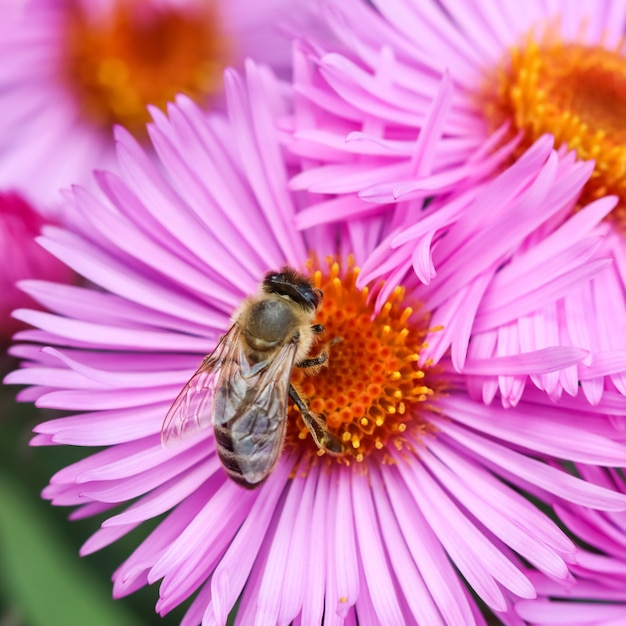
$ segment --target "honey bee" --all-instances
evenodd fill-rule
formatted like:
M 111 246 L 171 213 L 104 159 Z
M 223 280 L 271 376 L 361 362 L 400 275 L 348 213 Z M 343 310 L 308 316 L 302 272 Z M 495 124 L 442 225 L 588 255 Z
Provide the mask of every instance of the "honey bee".
M 289 267 L 284 267 L 278 272 L 267 272 L 256 296 L 247 298 L 233 317 L 232 325 L 211 354 L 206 356 L 199 368 L 186 384 L 170 408 L 163 423 L 161 434 L 163 446 L 213 425 L 217 452 L 228 475 L 238 484 L 249 489 L 256 488 L 267 478 L 277 464 L 282 450 L 287 424 L 288 397 L 299 408 L 302 418 L 318 447 L 329 454 L 339 454 L 344 450 L 340 439 L 328 431 L 324 417 L 313 413 L 290 382 L 293 366 L 315 371 L 327 362 L 328 353 L 326 349 L 314 358 L 307 358 L 313 342 L 324 330 L 323 325 L 311 323 L 323 299 L 323 291 L 314 287 L 310 279 Z

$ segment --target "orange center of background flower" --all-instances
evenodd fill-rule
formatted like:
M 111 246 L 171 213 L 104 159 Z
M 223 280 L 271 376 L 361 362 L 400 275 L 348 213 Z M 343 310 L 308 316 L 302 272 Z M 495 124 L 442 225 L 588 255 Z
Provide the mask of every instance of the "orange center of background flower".
M 342 463 L 361 462 L 371 453 L 381 453 L 385 459 L 385 449 L 392 444 L 399 449 L 410 447 L 407 436 L 410 432 L 413 441 L 432 429 L 425 416 L 435 397 L 438 387 L 428 368 L 418 366 L 419 353 L 424 347 L 424 337 L 428 329 L 426 317 L 415 314 L 412 308 L 403 304 L 404 288 L 397 287 L 379 313 L 375 314 L 369 291 L 355 287 L 359 268 L 350 267 L 341 278 L 338 264 L 332 263 L 327 274 L 317 271 L 313 273 L 314 285 L 324 291 L 323 304 L 315 321 L 325 326 L 325 332 L 319 344 L 329 343 L 329 363 L 316 374 L 306 374 L 303 370 L 295 368 L 291 381 L 308 403 L 311 410 L 326 417 L 327 428 L 340 438 L 345 448 L 344 455 L 336 458 Z M 311 454 L 316 455 L 318 450 L 297 409 L 291 404 L 289 411 L 289 423 L 286 446 L 301 449 L 304 440 Z
M 108 129 L 118 122 L 139 137 L 146 137 L 145 125 L 150 119 L 145 105 L 151 104 L 162 108 L 179 93 L 184 93 L 199 102 L 205 101 L 210 95 L 221 88 L 223 70 L 228 61 L 228 45 L 221 31 L 215 3 L 208 2 L 181 7 L 159 6 L 134 0 L 114 0 L 108 13 L 88 16 L 78 1 L 74 0 L 68 13 L 66 25 L 67 45 L 63 75 L 76 94 L 83 114 L 95 124 Z
M 620 50 L 610 50 L 602 47 L 560 42 L 553 34 L 542 45 L 530 38 L 523 47 L 513 49 L 506 63 L 490 81 L 482 95 L 488 120 L 493 129 L 508 121 L 513 124 L 512 132 L 522 130 L 524 134 L 523 149 L 545 133 L 554 134 L 556 147 L 565 144 L 582 159 L 595 161 L 595 168 L 580 201 L 581 207 L 595 199 L 610 194 L 618 195 L 621 200 L 611 216 L 621 227 L 626 227 L 626 99 L 626 60 Z

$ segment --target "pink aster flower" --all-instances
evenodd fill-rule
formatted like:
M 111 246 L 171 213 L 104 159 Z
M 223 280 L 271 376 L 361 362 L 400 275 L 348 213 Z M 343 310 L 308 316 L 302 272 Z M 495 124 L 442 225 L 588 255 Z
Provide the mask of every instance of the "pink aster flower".
M 221 99 L 223 69 L 230 65 L 238 66 L 249 56 L 271 64 L 279 72 L 290 68 L 290 45 L 288 39 L 280 36 L 277 27 L 285 11 L 286 0 L 269 0 L 261 3 L 247 0 L 149 0 L 141 3 L 130 0 L 29 0 L 21 2 L 3 2 L 0 7 L 0 56 L 11 61 L 3 63 L 0 72 L 0 186 L 15 188 L 35 202 L 47 205 L 58 202 L 58 189 L 71 183 L 88 182 L 92 168 L 115 166 L 112 126 L 120 123 L 140 137 L 144 136 L 148 104 L 163 106 L 178 93 L 186 93 L 204 107 L 216 105 Z M 307 2 L 288 2 L 293 19 L 302 18 Z
M 228 117 L 206 116 L 185 96 L 168 108 L 169 119 L 156 108 L 149 133 L 161 164 L 155 165 L 127 131 L 117 130 L 119 175 L 97 171 L 98 193 L 77 186 L 65 194 L 66 228 L 46 228 L 41 244 L 87 279 L 89 287 L 74 287 L 28 280 L 24 288 L 50 312 L 22 310 L 15 315 L 35 328 L 22 332 L 12 352 L 25 362 L 6 382 L 29 385 L 20 398 L 75 414 L 38 425 L 33 444 L 105 447 L 55 474 L 43 495 L 57 505 L 77 506 L 73 518 L 109 512 L 109 517 L 81 549 L 84 556 L 107 546 L 151 518 L 166 515 L 113 575 L 116 598 L 161 580 L 157 610 L 163 614 L 195 594 L 182 624 L 222 624 L 240 597 L 236 623 L 289 624 L 485 624 L 472 593 L 496 613 L 509 614 L 513 599 L 534 599 L 537 592 L 519 558 L 555 581 L 569 579 L 577 548 L 549 517 L 521 494 L 539 492 L 563 502 L 600 511 L 626 510 L 625 494 L 569 474 L 563 461 L 602 467 L 619 465 L 626 456 L 617 422 L 610 420 L 612 395 L 603 396 L 597 405 L 552 402 L 545 394 L 529 388 L 511 409 L 474 400 L 468 391 L 473 375 L 539 375 L 580 364 L 587 352 L 567 344 L 487 358 L 467 354 L 464 376 L 455 371 L 448 351 L 432 342 L 437 315 L 470 342 L 460 320 L 446 317 L 444 292 L 467 294 L 469 309 L 483 302 L 467 289 L 489 294 L 486 320 L 499 311 L 497 275 L 480 273 L 485 261 L 474 246 L 453 246 L 461 231 L 450 230 L 449 264 L 424 292 L 383 244 L 394 227 L 393 218 L 366 215 L 310 227 L 295 227 L 310 201 L 305 194 L 289 192 L 286 181 L 301 166 L 283 152 L 271 120 L 286 112 L 271 74 L 249 64 L 245 79 L 227 72 Z M 343 446 L 338 456 L 320 455 L 300 412 L 289 404 L 284 449 L 270 477 L 256 490 L 244 490 L 228 477 L 217 455 L 212 427 L 163 448 L 160 431 L 169 406 L 206 355 L 211 353 L 243 299 L 255 293 L 264 274 L 287 265 L 306 273 L 325 295 L 315 323 L 323 324 L 329 366 L 306 378 L 297 367 L 290 380 Z M 516 207 L 529 222 L 559 214 L 589 170 L 540 141 L 499 180 L 502 201 L 476 208 L 475 221 L 499 236 L 493 258 L 516 248 L 524 234 L 503 226 Z M 576 236 L 556 238 L 526 263 L 542 261 L 547 275 L 566 260 L 567 275 L 588 282 L 597 240 L 594 229 L 611 202 L 605 199 L 576 215 Z M 533 297 L 504 291 L 501 303 L 506 310 L 526 310 Z M 529 292 L 541 288 L 539 271 L 525 277 Z M 408 228 L 410 216 L 398 205 L 397 221 Z M 378 257 L 377 271 L 356 271 Z
M 518 5 L 488 1 L 472 6 L 454 0 L 373 2 L 329 0 L 325 15 L 339 42 L 332 48 L 314 39 L 302 42 L 296 52 L 296 109 L 285 125 L 290 150 L 308 160 L 307 169 L 291 181 L 292 188 L 322 194 L 308 223 L 331 222 L 341 209 L 357 214 L 383 215 L 391 201 L 406 201 L 407 210 L 421 211 L 424 223 L 389 239 L 389 245 L 406 264 L 411 258 L 417 276 L 426 284 L 439 271 L 440 253 L 436 250 L 450 223 L 462 215 L 463 193 L 472 194 L 472 187 L 496 175 L 503 166 L 503 159 L 517 157 L 548 133 L 564 156 L 568 146 L 576 157 L 594 164 L 578 195 L 572 195 L 561 218 L 599 198 L 614 194 L 616 200 L 605 216 L 600 254 L 613 262 L 602 272 L 519 321 L 524 329 L 504 325 L 483 336 L 481 322 L 472 329 L 477 339 L 472 347 L 488 356 L 524 341 L 539 349 L 559 341 L 583 348 L 590 353 L 576 373 L 555 372 L 532 381 L 553 397 L 578 391 L 578 379 L 588 400 L 596 403 L 605 389 L 626 392 L 623 373 L 626 369 L 626 252 L 624 228 L 626 140 L 623 136 L 622 107 L 626 106 L 626 78 L 621 47 L 626 17 L 624 2 L 571 2 L 527 3 Z M 520 247 L 520 255 L 547 236 L 545 229 L 530 236 Z M 484 380 L 483 394 L 489 397 L 499 380 Z M 425 164 L 420 152 L 430 145 L 429 159 Z M 513 277 L 507 268 L 500 278 Z
M 31 279 L 50 280 L 60 282 L 68 282 L 73 274 L 69 269 L 36 243 L 35 240 L 45 222 L 44 218 L 16 193 L 2 193 L 0 197 L 0 288 L 2 295 L 0 299 L 0 344 L 5 347 L 9 344 L 12 336 L 17 330 L 25 328 L 25 324 L 11 317 L 11 313 L 15 309 L 35 305 L 35 301 L 18 288 L 17 283 L 22 280 Z

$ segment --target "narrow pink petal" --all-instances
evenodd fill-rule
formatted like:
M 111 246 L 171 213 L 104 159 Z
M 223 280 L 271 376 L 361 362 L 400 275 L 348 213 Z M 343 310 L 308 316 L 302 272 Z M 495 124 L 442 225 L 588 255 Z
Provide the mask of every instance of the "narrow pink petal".
M 449 299 L 436 309 L 431 318 L 431 326 L 434 330 L 428 333 L 426 340 L 427 346 L 420 356 L 420 365 L 424 365 L 430 358 L 436 364 L 444 357 L 457 333 L 463 334 L 463 330 L 458 330 L 459 325 L 463 329 L 465 322 L 458 312 L 464 309 L 464 300 L 471 287 L 465 286 L 452 295 Z M 458 344 L 457 350 L 461 353 L 456 356 L 460 359 L 462 355 L 462 345 Z M 471 324 L 474 319 L 470 319 Z
M 473 206 L 472 211 L 466 211 L 450 230 L 438 251 L 439 258 L 453 260 L 446 269 L 446 276 L 454 274 L 465 266 L 467 257 L 472 258 L 475 253 L 482 259 L 481 266 L 475 265 L 476 272 L 492 264 L 495 259 L 499 258 L 505 249 L 515 245 L 510 233 L 499 240 L 495 239 L 496 231 L 501 231 L 510 224 L 505 217 L 509 213 L 519 216 L 519 210 L 525 205 L 535 206 L 537 194 L 543 196 L 547 193 L 546 184 L 555 178 L 557 166 L 556 157 L 551 153 L 552 139 L 544 136 L 533 144 L 514 165 L 485 186 Z M 526 228 L 530 233 L 537 225 L 528 223 L 538 219 L 535 208 L 526 219 Z M 487 218 L 494 213 L 494 207 L 508 207 L 506 213 L 499 209 L 501 220 L 495 222 Z M 515 240 L 521 242 L 526 235 L 518 221 Z M 454 256 L 454 252 L 462 247 L 469 256 L 459 255 Z M 475 233 L 470 245 L 463 245 L 471 233 Z M 522 191 L 529 183 L 533 184 L 522 194 Z M 485 228 L 485 223 L 489 224 L 491 228 Z M 541 221 L 547 219 L 543 215 Z
M 480 479 L 475 484 L 471 481 L 481 478 L 481 473 L 473 470 L 466 474 L 468 480 L 463 480 L 463 476 L 452 472 L 427 453 L 422 452 L 421 457 L 424 463 L 439 482 L 453 496 L 488 529 L 508 546 L 515 550 L 535 566 L 550 575 L 564 580 L 569 576 L 567 566 L 561 557 L 537 538 L 534 532 L 536 518 L 541 518 L 543 514 L 531 509 L 522 510 L 524 516 L 519 518 L 513 514 L 513 510 L 519 513 L 519 505 L 508 511 L 489 500 L 485 493 L 472 490 L 480 484 Z M 498 497 L 509 495 L 503 484 L 499 486 Z M 569 556 L 571 560 L 575 551 L 572 543 Z M 562 535 L 561 544 L 567 538 Z M 528 529 L 534 529 L 532 534 Z
M 157 283 L 146 276 L 145 271 L 141 272 L 135 267 L 130 267 L 126 259 L 116 259 L 106 252 L 88 244 L 74 234 L 49 227 L 44 230 L 45 236 L 37 240 L 45 249 L 83 276 L 113 293 L 120 295 L 130 300 L 182 318 L 209 325 L 224 325 L 225 314 L 216 312 L 212 308 L 184 295 L 182 291 L 170 285 Z
M 125 254 L 155 271 L 162 276 L 154 279 L 157 285 L 171 281 L 180 291 L 184 290 L 191 294 L 200 296 L 212 305 L 226 311 L 230 310 L 237 305 L 237 297 L 231 290 L 224 288 L 207 278 L 205 268 L 196 268 L 177 254 L 171 253 L 161 244 L 142 232 L 125 217 L 111 211 L 104 210 L 96 204 L 96 200 L 83 189 L 75 187 L 74 194 L 77 204 L 81 208 L 86 218 L 101 237 L 117 242 L 116 255 Z M 214 243 L 213 249 L 216 255 L 227 256 L 227 249 L 219 250 Z M 223 238 L 233 239 L 230 233 L 224 233 Z M 154 261 L 157 257 L 161 262 L 154 268 Z
M 92 454 L 78 461 L 63 468 L 53 475 L 50 480 L 50 485 L 74 484 L 80 475 L 86 472 L 94 471 L 97 473 L 99 467 L 108 465 L 118 462 L 125 463 L 129 457 L 136 457 L 140 459 L 147 454 L 148 458 L 153 458 L 157 438 L 153 436 L 148 438 L 134 441 L 110 447 Z
M 485 458 L 489 463 L 502 468 L 511 474 L 565 500 L 584 506 L 601 510 L 614 511 L 626 510 L 626 496 L 589 484 L 571 475 L 490 441 L 454 425 L 438 421 L 437 426 L 441 431 L 447 434 L 471 451 L 473 455 Z
M 481 309 L 477 315 L 474 328 L 477 332 L 500 325 L 517 319 L 518 316 L 529 314 L 539 309 L 547 302 L 551 302 L 565 296 L 569 290 L 581 283 L 587 281 L 609 267 L 611 261 L 607 259 L 597 259 L 585 263 L 564 274 L 553 277 L 548 275 L 548 282 L 534 280 L 526 281 L 527 293 L 517 295 L 514 301 L 498 300 L 496 288 L 497 284 L 492 283 L 482 303 Z M 531 278 L 536 279 L 541 274 L 537 273 Z
M 588 380 L 594 378 L 599 378 L 611 374 L 620 373 L 626 371 L 626 348 L 619 350 L 614 350 L 601 353 L 595 353 L 592 358 L 592 363 L 588 366 L 580 364 L 578 370 L 580 380 Z
M 142 523 L 139 521 L 132 524 L 122 525 L 109 528 L 102 528 L 95 532 L 83 545 L 80 550 L 80 556 L 86 556 L 102 549 L 112 544 L 139 526 Z
M 253 287 L 255 278 L 253 269 L 250 262 L 256 257 L 250 257 L 247 265 L 236 255 L 228 254 L 216 257 L 207 262 L 206 249 L 221 249 L 223 242 L 219 241 L 217 235 L 210 230 L 210 221 L 192 213 L 169 184 L 154 162 L 148 157 L 130 134 L 120 127 L 116 127 L 115 132 L 118 143 L 118 159 L 131 191 L 140 201 L 143 208 L 151 212 L 153 219 L 159 223 L 180 242 L 184 242 L 185 257 L 191 252 L 205 267 L 208 263 L 214 268 L 215 276 L 228 276 L 237 285 Z M 226 160 L 222 159 L 221 175 L 227 176 L 228 169 Z M 242 202 L 242 209 L 253 205 L 248 196 Z M 169 131 L 169 123 L 165 122 L 160 128 L 163 132 Z M 129 210 L 136 203 L 128 202 Z M 235 287 L 236 293 L 241 288 Z M 211 180 L 217 177 L 211 176 Z
M 601 433 L 607 425 L 600 419 L 583 413 L 577 416 L 577 420 L 573 424 L 571 414 L 549 404 L 542 406 L 522 403 L 513 411 L 495 406 L 486 407 L 468 400 L 464 397 L 452 395 L 442 399 L 441 405 L 445 415 L 460 424 L 471 427 L 477 430 L 510 443 L 523 446 L 530 450 L 539 451 L 556 457 L 584 463 L 606 465 L 619 465 L 626 454 L 626 447 L 594 432 L 594 424 L 598 424 Z
M 433 529 L 425 519 L 415 500 L 406 497 L 406 487 L 397 467 L 384 465 L 381 468 L 384 483 L 388 491 L 391 504 L 406 544 L 431 596 L 439 610 L 446 624 L 463 624 L 469 626 L 476 626 L 467 598 L 462 591 L 462 584 L 435 534 Z
M 358 555 L 356 541 L 357 541 L 354 516 L 355 510 L 352 500 L 351 485 L 352 468 L 340 466 L 337 471 L 336 485 L 330 484 L 329 489 L 334 496 L 335 506 L 328 511 L 327 526 L 327 532 L 334 532 L 335 539 L 333 559 L 329 561 L 329 566 L 335 568 L 336 586 L 336 595 L 337 605 L 328 607 L 332 612 L 344 617 L 349 607 L 355 604 L 359 594 L 360 582 L 357 563 Z
M 87 365 L 69 355 L 68 352 L 49 347 L 44 347 L 41 352 L 55 357 L 69 368 L 98 384 L 114 388 L 147 388 L 179 383 L 182 387 L 195 370 L 186 370 L 182 372 L 167 370 L 145 372 L 137 371 L 109 371 Z M 199 365 L 202 360 L 197 360 Z
M 615 204 L 615 198 L 607 197 L 589 204 L 582 210 L 574 214 L 557 229 L 542 240 L 536 243 L 525 252 L 519 255 L 508 265 L 502 269 L 503 277 L 498 276 L 498 286 L 508 290 L 512 289 L 511 281 L 520 281 L 530 272 L 535 271 L 547 263 L 558 265 L 555 261 L 555 253 L 561 254 L 569 249 L 578 242 L 591 235 L 595 226 L 608 214 Z
M 278 262 L 278 247 L 267 243 L 274 240 L 274 234 L 262 212 L 249 210 L 257 203 L 247 181 L 242 179 L 240 168 L 226 152 L 215 128 L 200 112 L 188 97 L 180 95 L 176 99 L 176 104 L 168 107 L 169 120 L 158 124 L 158 129 L 169 136 L 158 141 L 164 142 L 161 152 L 169 169 L 176 181 L 178 191 L 190 207 L 202 220 L 211 225 L 212 231 L 221 235 L 227 240 L 238 242 L 237 248 L 243 253 L 239 258 L 248 260 L 248 271 L 261 272 L 263 265 L 272 266 Z M 212 266 L 219 272 L 219 262 L 213 261 Z
M 287 194 L 285 166 L 282 159 L 278 160 L 278 147 L 275 135 L 267 135 L 266 131 L 275 127 L 270 119 L 271 113 L 261 104 L 263 100 L 258 100 L 253 108 L 244 100 L 252 95 L 244 93 L 242 81 L 234 72 L 227 70 L 224 77 L 230 117 L 235 134 L 234 138 L 238 145 L 241 154 L 246 156 L 242 160 L 248 182 L 254 190 L 260 206 L 265 214 L 275 218 L 272 222 L 272 230 L 285 259 L 296 266 L 303 265 L 306 255 L 302 239 L 290 233 L 288 228 L 294 213 L 291 197 Z M 260 88 L 252 66 L 248 63 L 247 70 L 248 84 L 251 92 Z M 269 160 L 274 159 L 274 167 L 270 172 L 266 166 L 265 157 L 260 155 L 267 149 Z M 265 118 L 261 122 L 258 117 Z
M 481 300 L 489 284 L 491 277 L 489 273 L 485 273 L 474 280 L 468 287 L 461 292 L 465 297 L 463 305 L 463 312 L 462 316 L 457 308 L 453 319 L 454 327 L 453 335 L 451 339 L 451 356 L 453 365 L 457 371 L 464 371 L 469 366 L 471 369 L 471 364 L 466 363 L 467 352 L 470 342 L 475 315 L 480 305 Z
M 153 582 L 164 577 L 168 584 L 172 578 L 181 579 L 181 573 L 189 573 L 193 567 L 197 566 L 206 550 L 220 533 L 228 527 L 228 520 L 239 517 L 243 511 L 249 511 L 255 496 L 249 492 L 245 492 L 232 481 L 225 480 L 213 497 L 208 500 L 202 510 L 187 525 L 185 529 L 158 560 L 150 571 L 149 580 Z M 231 527 L 233 534 L 236 529 Z
M 355 608 L 355 612 L 358 617 L 359 623 L 368 624 L 380 624 L 388 622 L 381 622 L 380 617 L 375 608 L 372 598 L 371 587 L 364 584 L 360 590 Z M 359 578 L 364 581 L 366 577 L 362 561 L 359 558 Z M 400 614 L 400 621 L 391 623 L 397 623 L 406 624 L 406 620 Z
M 93 500 L 108 502 L 122 502 L 142 495 L 158 487 L 172 478 L 179 475 L 206 457 L 206 451 L 203 447 L 185 452 L 163 463 L 159 467 L 116 480 L 96 481 L 82 485 L 80 493 Z
M 414 497 L 421 497 L 420 508 L 452 560 L 475 591 L 485 602 L 495 610 L 505 610 L 506 603 L 497 582 L 509 589 L 518 596 L 532 599 L 536 594 L 530 582 L 471 522 L 464 514 L 445 494 L 419 465 L 413 465 L 410 473 L 403 470 L 403 476 Z
M 543 514 L 525 498 L 513 490 L 503 488 L 503 484 L 487 471 L 451 449 L 435 438 L 428 442 L 428 449 L 446 464 L 454 474 L 457 480 L 462 481 L 463 488 L 469 492 L 468 497 L 474 494 L 489 504 L 490 509 L 506 516 L 511 521 L 526 531 L 532 529 L 531 543 L 541 542 L 550 547 L 571 562 L 577 550 L 574 544 L 559 528 L 550 518 Z
M 78 341 L 95 348 L 114 349 L 122 350 L 127 349 L 143 349 L 149 351 L 170 351 L 177 352 L 184 351 L 209 354 L 215 346 L 214 340 L 190 336 L 180 333 L 151 331 L 97 324 L 80 320 L 70 320 L 43 312 L 20 309 L 14 313 L 15 317 L 27 323 L 63 337 Z M 219 328 L 226 329 L 226 321 L 222 319 L 223 325 Z
M 111 294 L 71 285 L 65 285 L 35 280 L 20 281 L 19 287 L 50 311 L 68 317 L 111 325 L 145 329 L 165 329 L 199 335 L 210 335 L 206 323 L 199 324 L 184 320 L 146 307 Z
M 315 544 L 310 540 L 314 534 L 315 523 L 314 518 L 314 500 L 316 494 L 319 471 L 317 467 L 310 467 L 305 475 L 298 474 L 292 479 L 296 484 L 295 493 L 301 492 L 301 499 L 298 506 L 297 515 L 291 531 L 290 546 L 284 565 L 284 588 L 277 622 L 278 626 L 288 626 L 304 607 L 306 596 L 312 596 L 318 598 L 321 606 L 324 587 L 323 572 L 326 566 L 323 553 L 312 552 L 311 548 L 319 544 Z M 316 578 L 312 570 L 317 569 L 323 576 Z M 301 566 L 306 562 L 306 567 Z
M 158 405 L 74 415 L 45 422 L 35 427 L 34 432 L 53 435 L 54 442 L 61 444 L 91 446 L 100 446 L 113 445 L 144 438 L 159 432 L 168 405 L 163 404 Z
M 50 388 L 75 389 L 106 389 L 107 385 L 86 379 L 79 373 L 57 368 L 37 367 L 29 367 L 9 373 L 2 381 L 6 384 L 30 385 L 45 384 Z
M 371 167 L 366 164 L 351 163 L 325 165 L 305 170 L 292 178 L 290 182 L 290 188 L 295 191 L 306 189 L 315 193 L 331 193 L 335 194 L 354 193 L 367 187 L 368 191 L 359 193 L 359 197 L 370 202 L 381 203 L 393 201 L 387 184 L 383 186 L 384 193 L 380 198 L 371 186 L 372 175 Z M 377 181 L 393 181 L 408 176 L 408 165 L 404 163 L 393 163 L 388 165 L 381 165 L 376 172 Z M 440 184 L 439 179 L 435 179 L 435 183 L 431 184 L 427 189 L 438 188 Z
M 412 266 L 419 280 L 425 284 L 429 284 L 436 277 L 436 270 L 433 263 L 431 253 L 435 232 L 425 234 L 420 240 L 415 242 L 415 247 L 412 254 Z
M 280 497 L 292 467 L 291 463 L 282 459 L 262 489 L 261 496 L 254 499 L 247 516 L 233 538 L 227 550 L 214 571 L 211 579 L 212 599 L 211 604 L 207 606 L 203 619 L 203 626 L 211 624 L 225 626 L 227 618 L 242 590 L 260 550 L 275 512 Z
M 580 362 L 589 353 L 585 350 L 573 347 L 558 347 L 554 346 L 534 351 L 509 356 L 493 357 L 489 359 L 471 359 L 466 362 L 462 372 L 471 375 L 499 375 L 504 376 L 545 373 L 558 370 Z
M 580 537 L 584 537 L 585 542 L 601 550 L 609 552 L 614 555 L 620 555 L 626 560 L 626 539 L 621 527 L 606 519 L 604 515 L 589 510 L 582 512 L 577 508 L 568 507 L 561 504 L 555 504 L 553 509 L 571 532 Z
M 626 609 L 622 606 L 603 606 L 597 603 L 584 604 L 579 602 L 572 603 L 558 602 L 547 600 L 538 600 L 534 602 L 520 602 L 515 604 L 515 609 L 519 616 L 530 623 L 569 626 L 577 625 L 584 626 L 593 626 L 601 624 L 603 626 L 619 626 L 626 621 Z
M 429 232 L 439 230 L 453 223 L 474 200 L 480 192 L 481 186 L 476 185 L 466 191 L 456 198 L 447 202 L 433 200 L 434 205 L 430 205 L 424 210 L 425 215 L 418 222 L 407 227 L 394 236 L 391 242 L 391 248 L 399 247 L 405 243 L 413 242 Z M 431 206 L 435 206 L 436 210 L 432 210 Z
M 403 622 L 402 612 L 399 606 L 381 536 L 374 503 L 372 499 L 371 489 L 367 476 L 356 471 L 352 475 L 351 487 L 354 516 L 354 521 L 359 549 L 360 561 L 363 567 L 364 577 L 375 613 L 380 623 L 385 624 L 399 624 Z
M 84 505 L 72 511 L 68 517 L 71 520 L 78 520 L 97 515 L 110 510 L 116 507 L 116 504 L 95 502 L 92 502 Z
M 404 595 L 407 604 L 407 608 L 417 622 L 437 626 L 444 626 L 441 616 L 416 566 L 406 545 L 396 519 L 395 513 L 388 498 L 385 486 L 377 471 L 370 467 L 370 474 L 372 481 L 371 488 L 383 538 L 385 545 L 389 548 L 387 552 L 393 570 L 397 575 L 397 582 Z
M 297 477 L 290 481 L 280 508 L 280 512 L 275 534 L 268 547 L 267 558 L 260 577 L 257 599 L 257 616 L 259 623 L 278 624 L 278 617 L 281 606 L 285 604 L 288 588 L 293 589 L 294 580 L 286 581 L 286 566 L 292 547 L 292 543 L 295 539 L 298 529 L 297 524 L 301 506 L 305 504 L 303 500 L 303 477 Z M 287 626 L 300 609 L 300 600 L 299 596 L 302 592 L 301 587 L 291 600 L 296 600 L 296 612 L 286 620 Z M 299 565 L 301 572 L 303 563 Z
M 218 456 L 214 455 L 207 459 L 165 482 L 147 495 L 134 503 L 123 512 L 104 521 L 102 527 L 130 524 L 139 521 L 150 519 L 173 508 L 198 489 L 205 482 L 214 475 L 220 466 Z
M 256 626 L 262 622 L 256 620 L 257 614 L 256 608 L 261 577 L 263 572 L 267 556 L 267 552 L 270 544 L 275 535 L 275 530 L 277 519 L 273 519 L 264 542 L 254 563 L 249 577 L 240 599 L 237 614 L 237 620 L 238 626 Z M 202 626 L 206 626 L 204 620 Z
M 367 203 L 359 199 L 352 196 L 340 196 L 315 204 L 311 204 L 297 214 L 294 219 L 297 230 L 304 230 L 318 225 L 342 221 L 346 221 L 350 218 L 363 218 L 370 214 L 374 214 L 380 212 L 384 208 L 372 203 Z
M 156 435 L 141 441 L 142 446 L 133 454 L 128 448 L 125 456 L 118 455 L 114 460 L 106 463 L 100 463 L 92 468 L 85 469 L 76 475 L 75 480 L 78 484 L 93 481 L 105 481 L 131 477 L 141 472 L 157 469 L 170 461 L 181 462 L 198 457 L 208 456 L 212 451 L 205 441 L 197 438 L 193 441 L 182 442 L 170 448 L 163 448 L 160 441 L 160 436 Z M 60 471 L 56 476 L 60 476 Z
M 180 626 L 197 626 L 202 623 L 203 615 L 207 607 L 210 603 L 212 595 L 211 588 L 211 580 L 207 581 L 196 595 L 193 600 L 180 623 Z
M 440 85 L 436 92 L 422 128 L 420 130 L 415 147 L 415 152 L 412 159 L 412 166 L 415 176 L 420 177 L 430 174 L 433 170 L 433 162 L 435 154 L 435 148 L 438 144 L 443 132 L 444 123 L 450 108 L 453 88 L 452 80 L 448 72 L 444 72 Z
M 170 513 L 164 519 L 133 552 L 129 558 L 116 570 L 113 576 L 115 597 L 120 597 L 129 593 L 129 587 L 138 576 L 146 576 L 149 570 L 165 551 L 184 529 L 190 520 L 194 518 L 206 503 L 207 497 L 211 496 L 221 481 L 215 478 L 206 485 L 206 490 L 199 490 L 187 498 Z M 91 548 L 90 539 L 83 549 Z
M 516 406 L 521 399 L 527 377 L 525 373 L 498 375 L 499 388 L 501 397 L 502 405 L 508 408 Z M 506 358 L 510 355 L 518 355 L 521 353 L 527 356 L 527 353 L 521 349 L 521 340 L 519 333 L 518 324 L 511 323 L 498 328 L 498 339 L 496 351 L 494 358 Z
M 85 390 L 80 388 L 63 391 L 49 391 L 36 400 L 37 407 L 55 408 L 67 410 L 93 410 L 124 409 L 132 407 L 139 407 L 148 405 L 161 404 L 165 410 L 173 401 L 180 390 L 180 386 L 170 386 L 156 389 L 131 389 L 111 390 L 93 389 Z
M 304 568 L 305 588 L 311 590 L 324 589 L 326 584 L 326 572 L 330 569 L 327 556 L 327 551 L 318 547 L 328 544 L 335 544 L 332 535 L 327 537 L 325 524 L 326 510 L 329 500 L 328 496 L 330 472 L 317 471 L 317 482 L 312 512 L 310 534 L 308 539 L 309 549 L 309 561 L 308 566 Z M 322 593 L 317 593 L 313 592 L 304 594 L 301 615 L 302 624 L 321 624 L 324 612 L 324 598 Z

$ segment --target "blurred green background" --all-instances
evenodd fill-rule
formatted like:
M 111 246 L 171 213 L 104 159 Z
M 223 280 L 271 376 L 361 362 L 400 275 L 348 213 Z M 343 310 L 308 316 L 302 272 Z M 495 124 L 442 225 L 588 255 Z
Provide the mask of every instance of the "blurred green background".
M 28 444 L 35 424 L 62 414 L 38 409 L 32 405 L 14 402 L 18 387 L 1 385 L 0 390 L 0 626 L 138 626 L 179 624 L 187 604 L 163 618 L 155 614 L 154 607 L 158 597 L 158 585 L 145 588 L 127 598 L 112 600 L 111 574 L 153 528 L 154 523 L 144 525 L 121 540 L 97 553 L 83 558 L 78 555 L 79 548 L 97 528 L 106 516 L 77 521 L 67 520 L 72 509 L 68 507 L 55 507 L 40 498 L 40 493 L 56 471 L 88 454 L 89 450 L 65 446 L 59 447 L 31 448 Z M 18 364 L 4 354 L 0 359 L 2 377 Z

